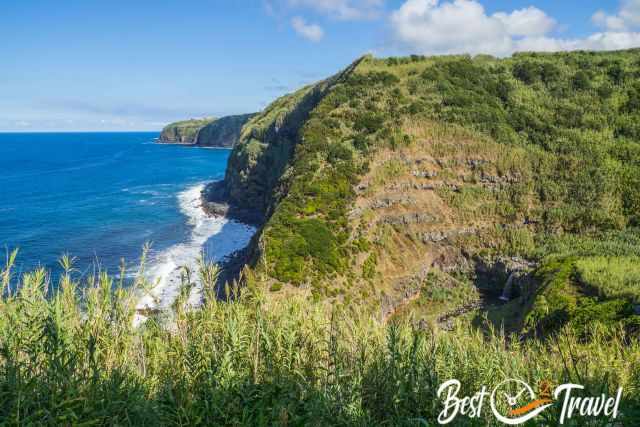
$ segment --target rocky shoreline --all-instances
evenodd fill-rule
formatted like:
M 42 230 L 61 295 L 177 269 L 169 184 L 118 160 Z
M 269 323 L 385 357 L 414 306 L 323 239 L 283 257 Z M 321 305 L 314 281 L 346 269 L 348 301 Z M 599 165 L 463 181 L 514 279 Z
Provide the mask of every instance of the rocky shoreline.
M 224 181 L 215 181 L 206 185 L 201 193 L 201 206 L 206 215 L 211 216 L 222 216 L 228 219 L 249 225 L 258 229 L 261 225 L 263 221 L 262 215 L 258 212 L 253 210 L 234 207 L 226 200 L 225 193 L 225 185 Z M 225 293 L 225 284 L 239 280 L 242 271 L 244 267 L 252 259 L 252 241 L 244 248 L 234 252 L 226 256 L 220 263 L 220 273 L 218 277 L 218 297 L 223 300 L 229 298 Z
M 217 282 L 217 297 L 225 299 L 225 282 L 231 282 L 238 277 L 247 259 L 246 254 L 256 230 L 254 226 L 232 219 L 226 215 L 206 209 L 203 197 L 205 185 L 201 183 L 188 188 L 178 194 L 179 207 L 193 228 L 190 238 L 164 249 L 155 255 L 145 273 L 153 286 L 140 295 L 136 304 L 136 317 L 133 324 L 138 325 L 152 315 L 164 312 L 170 312 L 174 302 L 182 289 L 185 267 L 194 274 L 191 282 L 193 286 L 189 292 L 187 305 L 192 308 L 200 306 L 204 297 L 202 284 L 197 273 L 200 267 L 200 257 L 206 252 L 207 258 L 219 264 L 222 270 Z
M 260 227 L 264 221 L 263 216 L 258 210 L 253 209 L 243 208 L 233 205 L 228 202 L 226 186 L 224 181 L 215 181 L 206 185 L 201 195 L 202 207 L 208 215 L 212 215 L 223 216 L 229 219 L 244 223 L 251 226 Z

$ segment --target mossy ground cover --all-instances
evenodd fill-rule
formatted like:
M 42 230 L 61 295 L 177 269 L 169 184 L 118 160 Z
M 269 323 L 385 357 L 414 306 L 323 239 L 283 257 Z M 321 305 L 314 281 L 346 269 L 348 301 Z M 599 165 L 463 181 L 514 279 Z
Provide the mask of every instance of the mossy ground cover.
M 548 260 L 536 271 L 541 279 L 541 288 L 535 295 L 525 319 L 526 327 L 534 329 L 539 333 L 547 333 L 568 324 L 581 336 L 585 337 L 600 323 L 608 326 L 619 325 L 637 333 L 640 329 L 640 317 L 634 309 L 634 302 L 637 297 L 637 278 L 639 266 L 633 260 L 626 258 L 570 258 Z
M 622 257 L 601 256 L 580 259 L 576 264 L 576 273 L 580 281 L 587 284 L 597 292 L 599 296 L 611 298 L 616 297 L 624 297 L 628 299 L 633 303 L 640 304 L 640 258 L 636 257 Z

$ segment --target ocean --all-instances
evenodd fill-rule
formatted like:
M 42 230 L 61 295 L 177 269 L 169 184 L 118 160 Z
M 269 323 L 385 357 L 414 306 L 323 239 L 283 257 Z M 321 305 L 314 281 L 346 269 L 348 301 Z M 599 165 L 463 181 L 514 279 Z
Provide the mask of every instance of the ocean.
M 0 133 L 0 250 L 20 249 L 14 271 L 18 275 L 42 266 L 51 273 L 52 285 L 60 272 L 58 261 L 61 255 L 68 254 L 75 258 L 76 276 L 87 276 L 101 270 L 117 275 L 122 258 L 129 272 L 136 271 L 144 243 L 152 243 L 146 273 L 156 286 L 156 296 L 168 304 L 177 291 L 174 284 L 177 268 L 183 265 L 194 267 L 201 252 L 210 260 L 220 261 L 228 254 L 245 246 L 254 232 L 252 227 L 222 218 L 208 218 L 200 208 L 200 191 L 206 182 L 223 178 L 230 150 L 155 144 L 158 133 Z

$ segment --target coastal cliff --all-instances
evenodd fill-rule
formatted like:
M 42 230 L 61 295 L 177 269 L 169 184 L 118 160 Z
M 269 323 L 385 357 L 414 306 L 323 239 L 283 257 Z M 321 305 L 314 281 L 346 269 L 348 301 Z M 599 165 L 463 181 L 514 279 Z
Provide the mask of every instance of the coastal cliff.
M 245 114 L 243 115 L 237 115 L 222 117 L 206 125 L 199 130 L 195 138 L 195 145 L 205 147 L 211 147 L 232 148 L 239 139 L 242 128 L 255 114 Z
M 244 125 L 229 160 L 225 180 L 201 191 L 205 209 L 259 225 L 257 232 L 222 218 L 204 218 L 197 196 L 202 186 L 192 187 L 177 197 L 189 218 L 192 242 L 168 250 L 166 281 L 150 281 L 147 262 L 156 256 L 145 244 L 137 273 L 127 262 L 116 276 L 100 266 L 88 270 L 69 255 L 61 256 L 59 281 L 42 266 L 30 272 L 15 262 L 19 250 L 8 251 L 0 272 L 0 387 L 3 391 L 0 418 L 17 425 L 338 425 L 345 426 L 438 424 L 446 415 L 453 425 L 502 425 L 494 415 L 515 415 L 509 398 L 484 411 L 459 404 L 488 390 L 513 392 L 512 378 L 544 394 L 556 385 L 584 387 L 529 421 L 529 425 L 640 425 L 640 386 L 640 76 L 638 51 L 521 54 L 505 59 L 466 56 L 389 58 L 364 57 L 337 75 L 279 99 Z M 221 285 L 212 254 L 199 249 L 240 247 L 252 235 L 248 248 L 225 262 Z M 443 402 L 436 392 L 453 379 L 465 400 Z M 598 412 L 612 401 L 614 416 Z M 150 318 L 135 327 L 139 314 Z M 151 305 L 135 306 L 141 296 Z M 168 158 L 166 168 L 176 167 L 175 159 Z M 208 150 L 213 157 L 230 153 Z
M 195 119 L 177 122 L 167 125 L 162 131 L 158 143 L 174 143 L 204 147 L 232 148 L 239 139 L 243 126 L 256 114 L 245 114 L 243 115 L 237 115 L 227 116 L 217 119 L 213 118 L 203 119 Z
M 215 118 L 207 118 L 203 119 L 193 119 L 171 123 L 162 129 L 158 142 L 162 143 L 185 144 L 192 144 L 196 143 L 198 132 L 207 125 L 215 121 Z
M 207 210 L 261 226 L 246 253 L 245 283 L 271 290 L 273 296 L 301 293 L 345 307 L 354 304 L 375 310 L 383 319 L 429 305 L 425 320 L 448 322 L 453 317 L 476 311 L 484 304 L 492 304 L 501 320 L 509 317 L 508 327 L 535 331 L 534 324 L 551 324 L 533 307 L 553 279 L 548 277 L 548 259 L 574 256 L 573 247 L 591 247 L 579 256 L 609 255 L 604 247 L 626 247 L 622 236 L 635 235 L 640 205 L 640 151 L 637 147 L 638 92 L 633 85 L 640 77 L 633 73 L 633 52 L 522 54 L 503 60 L 480 56 L 420 57 L 377 59 L 367 55 L 334 76 L 279 99 L 245 123 L 230 157 L 224 181 L 210 184 L 202 194 Z M 581 298 L 569 303 L 550 294 L 543 301 L 576 308 L 585 303 Z M 615 293 L 622 307 L 638 303 Z M 508 309 L 497 305 L 501 296 L 509 300 Z M 510 276 L 508 297 L 503 287 Z M 624 316 L 621 308 L 611 316 Z M 594 239 L 593 233 L 610 233 Z M 577 316 L 572 308 L 567 319 Z
M 270 105 L 262 112 L 253 116 L 243 127 L 238 141 L 230 157 L 224 180 L 210 185 L 207 189 L 206 199 L 214 205 L 226 204 L 232 216 L 251 223 L 263 223 L 279 200 L 287 193 L 286 184 L 282 179 L 293 158 L 295 147 L 302 141 L 303 135 L 302 129 L 308 121 L 311 113 L 333 88 L 343 82 L 364 58 L 364 56 L 333 77 L 305 87 L 293 93 L 280 98 Z

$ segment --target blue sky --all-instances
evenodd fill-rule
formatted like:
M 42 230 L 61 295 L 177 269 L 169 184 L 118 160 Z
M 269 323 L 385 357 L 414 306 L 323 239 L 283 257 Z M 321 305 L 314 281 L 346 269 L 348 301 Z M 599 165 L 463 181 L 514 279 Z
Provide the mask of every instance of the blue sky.
M 158 130 L 167 122 L 183 118 L 255 112 L 277 97 L 303 85 L 332 74 L 366 52 L 381 56 L 405 54 L 486 53 L 504 57 L 518 50 L 608 49 L 640 46 L 640 0 L 583 1 L 513 0 L 313 0 L 163 1 L 24 0 L 4 3 L 0 15 L 0 131 Z

